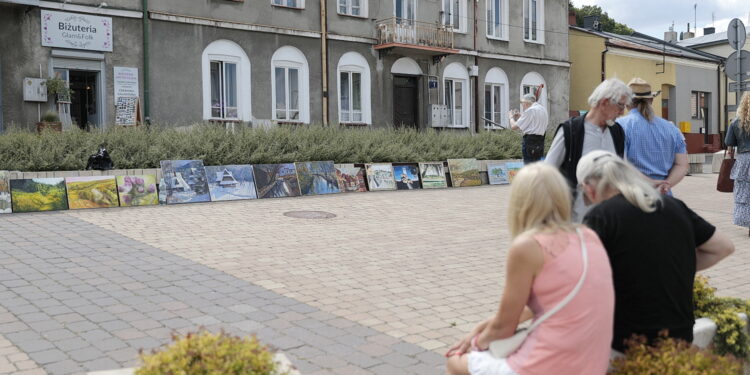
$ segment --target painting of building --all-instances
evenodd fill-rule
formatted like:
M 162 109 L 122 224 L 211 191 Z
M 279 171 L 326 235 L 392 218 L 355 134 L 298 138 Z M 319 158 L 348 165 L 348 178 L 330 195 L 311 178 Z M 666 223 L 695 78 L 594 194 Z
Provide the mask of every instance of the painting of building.
M 302 195 L 314 195 L 339 193 L 340 190 L 333 161 L 314 161 L 312 162 L 299 162 L 295 163 L 300 189 Z
M 406 190 L 421 189 L 419 174 L 419 169 L 417 164 L 411 164 L 407 165 L 403 165 L 393 166 L 395 183 L 398 190 Z
M 423 188 L 443 188 L 447 187 L 447 184 L 444 167 L 442 162 L 423 162 L 419 164 L 420 178 Z
M 5 213 L 11 213 L 12 211 L 11 199 L 10 188 L 10 177 L 8 171 L 0 171 L 0 214 Z
M 156 175 L 151 174 L 147 175 L 127 176 L 116 176 L 118 193 L 121 206 L 138 206 L 155 205 L 159 204 L 159 193 L 157 193 L 156 179 Z
M 256 199 L 257 197 L 252 165 L 227 165 L 223 166 L 205 166 L 206 174 L 208 178 L 209 189 L 212 201 L 251 199 Z
M 339 188 L 344 192 L 366 192 L 367 190 L 364 175 L 364 168 L 352 166 L 341 166 L 336 168 L 336 176 L 339 183 Z
M 166 187 L 166 204 L 173 204 L 203 202 L 207 202 L 211 200 L 204 166 L 202 160 L 166 160 L 161 162 L 162 171 Z
M 301 194 L 297 177 L 295 165 L 292 163 L 287 163 L 283 164 L 264 164 L 254 165 L 254 174 L 258 198 L 274 198 L 300 196 Z
M 99 208 L 119 207 L 119 202 L 117 184 L 114 176 L 82 176 L 80 177 L 69 177 L 65 178 L 67 191 L 68 205 L 70 209 Z
M 396 186 L 393 171 L 392 163 L 375 163 L 365 165 L 369 191 L 387 190 L 395 190 Z
M 43 211 L 64 210 L 68 210 L 68 203 L 64 178 L 35 178 L 33 179 L 22 179 L 10 180 L 12 207 L 12 212 L 36 212 Z
M 489 184 L 493 185 L 504 184 L 509 184 L 510 182 L 508 176 L 508 170 L 505 163 L 487 163 L 487 169 Z
M 477 186 L 481 185 L 481 179 L 479 173 L 479 164 L 477 160 L 473 158 L 469 159 L 448 159 L 447 161 L 451 178 L 452 184 L 454 187 Z

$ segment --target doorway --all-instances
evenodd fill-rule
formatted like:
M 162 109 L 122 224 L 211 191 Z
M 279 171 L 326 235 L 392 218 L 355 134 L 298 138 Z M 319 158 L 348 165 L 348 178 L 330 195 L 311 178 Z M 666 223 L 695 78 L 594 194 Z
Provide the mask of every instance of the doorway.
M 418 77 L 414 76 L 401 76 L 393 75 L 394 89 L 393 95 L 394 103 L 394 113 L 393 117 L 395 126 L 400 127 L 418 127 Z
M 98 79 L 99 73 L 90 71 L 81 71 L 71 70 L 69 73 L 69 81 L 70 87 L 73 92 L 71 96 L 71 105 L 70 112 L 72 120 L 80 129 L 89 130 L 91 125 L 96 126 L 99 122 L 99 104 L 97 99 L 99 91 Z

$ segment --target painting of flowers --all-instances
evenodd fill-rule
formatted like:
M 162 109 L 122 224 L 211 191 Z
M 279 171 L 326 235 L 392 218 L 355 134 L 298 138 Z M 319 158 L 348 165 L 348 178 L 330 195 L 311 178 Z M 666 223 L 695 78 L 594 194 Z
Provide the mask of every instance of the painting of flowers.
M 121 206 L 140 206 L 155 205 L 159 204 L 156 180 L 156 175 L 138 175 L 136 176 L 117 176 L 116 180 L 117 184 L 120 203 Z

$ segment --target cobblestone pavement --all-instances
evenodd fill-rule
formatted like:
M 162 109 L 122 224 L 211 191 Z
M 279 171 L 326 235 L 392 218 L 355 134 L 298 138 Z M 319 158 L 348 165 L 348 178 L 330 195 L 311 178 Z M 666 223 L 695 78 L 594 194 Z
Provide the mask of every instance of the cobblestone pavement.
M 242 335 L 256 333 L 261 339 L 286 353 L 303 374 L 442 374 L 443 350 L 496 308 L 503 282 L 504 254 L 509 240 L 505 217 L 509 187 L 484 186 L 474 188 L 341 194 L 333 196 L 308 197 L 168 206 L 0 215 L 0 374 L 75 374 L 137 365 L 137 350 L 155 348 L 167 342 L 172 332 L 184 333 L 200 326 Z M 687 176 L 674 192 L 692 208 L 728 233 L 736 243 L 737 253 L 707 273 L 721 294 L 750 298 L 748 230 L 731 225 L 731 195 L 714 192 L 716 175 Z M 337 216 L 329 219 L 301 219 L 283 215 L 291 211 L 327 211 Z

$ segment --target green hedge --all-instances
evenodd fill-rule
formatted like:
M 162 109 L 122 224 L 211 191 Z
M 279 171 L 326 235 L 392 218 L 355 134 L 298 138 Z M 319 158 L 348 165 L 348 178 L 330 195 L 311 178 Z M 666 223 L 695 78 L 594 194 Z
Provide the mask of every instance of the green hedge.
M 348 129 L 314 126 L 279 127 L 267 130 L 243 128 L 233 133 L 216 126 L 196 125 L 187 130 L 154 126 L 85 132 L 76 130 L 62 133 L 46 132 L 40 135 L 28 132 L 13 131 L 0 135 L 0 170 L 39 171 L 80 170 L 85 168 L 88 156 L 96 152 L 99 145 L 105 145 L 117 169 L 158 168 L 160 160 L 179 159 L 201 159 L 207 165 L 276 163 L 297 161 L 330 160 L 339 163 L 440 161 L 452 158 L 503 159 L 520 158 L 521 134 L 513 131 L 483 132 L 476 135 L 448 131 L 397 129 Z

